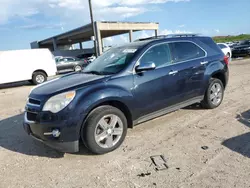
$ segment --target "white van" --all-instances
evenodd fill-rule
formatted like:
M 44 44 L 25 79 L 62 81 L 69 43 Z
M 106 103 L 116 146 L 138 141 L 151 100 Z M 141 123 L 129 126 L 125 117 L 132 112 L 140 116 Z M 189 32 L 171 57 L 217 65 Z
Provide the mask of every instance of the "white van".
M 22 50 L 4 51 L 0 52 L 0 84 L 8 83 L 27 80 L 31 81 L 35 84 L 40 84 L 46 81 L 47 77 L 55 75 L 57 70 L 55 60 L 53 54 L 47 49 L 29 49 L 27 50 Z

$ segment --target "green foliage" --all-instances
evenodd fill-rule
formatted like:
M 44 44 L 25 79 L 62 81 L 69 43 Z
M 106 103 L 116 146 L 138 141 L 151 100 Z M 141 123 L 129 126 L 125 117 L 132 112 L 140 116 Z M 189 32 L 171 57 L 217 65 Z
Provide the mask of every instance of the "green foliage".
M 250 34 L 241 34 L 243 35 L 233 36 L 219 36 L 213 37 L 213 40 L 217 43 L 233 42 L 234 41 L 249 40 L 250 40 Z

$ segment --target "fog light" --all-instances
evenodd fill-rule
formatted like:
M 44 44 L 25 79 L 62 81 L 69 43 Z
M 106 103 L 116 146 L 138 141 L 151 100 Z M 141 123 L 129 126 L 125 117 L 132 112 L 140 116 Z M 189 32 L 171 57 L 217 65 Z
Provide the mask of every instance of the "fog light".
M 54 130 L 51 131 L 53 132 L 47 132 L 43 134 L 47 136 L 51 135 L 56 138 L 58 138 L 60 135 L 61 134 L 59 130 L 58 129 L 54 129 Z
M 61 133 L 60 132 L 58 129 L 54 129 L 52 132 L 53 137 L 57 137 L 56 138 L 60 136 Z

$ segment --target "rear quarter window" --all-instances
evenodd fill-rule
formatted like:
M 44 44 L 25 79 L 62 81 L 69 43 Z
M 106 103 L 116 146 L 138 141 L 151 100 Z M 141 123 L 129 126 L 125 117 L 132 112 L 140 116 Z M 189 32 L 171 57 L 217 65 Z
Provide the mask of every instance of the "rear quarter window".
M 202 38 L 198 38 L 197 40 L 202 43 L 202 48 L 205 44 L 205 47 L 204 47 L 207 52 L 212 53 L 211 55 L 215 55 L 223 53 L 218 45 L 214 42 L 212 38 L 208 37 L 200 37 Z

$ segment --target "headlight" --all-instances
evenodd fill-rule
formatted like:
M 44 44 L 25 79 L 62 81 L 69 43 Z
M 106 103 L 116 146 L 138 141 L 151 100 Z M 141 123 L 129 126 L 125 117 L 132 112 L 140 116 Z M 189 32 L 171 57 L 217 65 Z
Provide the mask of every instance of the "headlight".
M 70 104 L 70 102 L 74 99 L 75 95 L 75 91 L 69 91 L 71 92 L 67 92 L 56 95 L 50 98 L 45 104 L 43 108 L 43 111 L 49 111 L 53 113 L 56 113 L 60 111 Z

